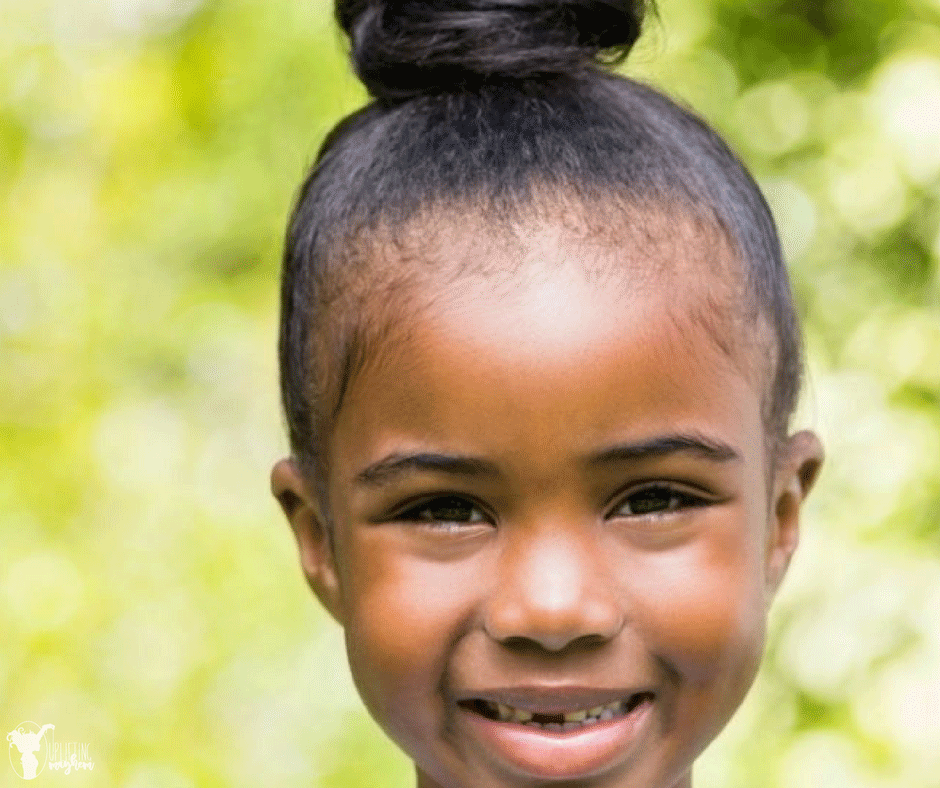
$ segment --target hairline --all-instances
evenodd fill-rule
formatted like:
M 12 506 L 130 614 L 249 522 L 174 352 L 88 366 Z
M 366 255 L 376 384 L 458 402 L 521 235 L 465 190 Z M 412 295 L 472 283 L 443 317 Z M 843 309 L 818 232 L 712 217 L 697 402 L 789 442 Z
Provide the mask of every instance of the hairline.
M 321 462 L 316 472 L 326 475 L 328 468 L 327 447 L 347 394 L 365 371 L 386 362 L 388 343 L 405 338 L 416 319 L 436 302 L 427 292 L 429 284 L 439 292 L 469 279 L 501 276 L 513 292 L 524 285 L 520 277 L 535 264 L 529 262 L 508 273 L 504 268 L 478 266 L 468 271 L 456 266 L 420 276 L 406 270 L 427 227 L 449 230 L 466 227 L 465 221 L 485 223 L 492 216 L 475 205 L 465 206 L 462 212 L 449 200 L 428 208 L 399 227 L 387 223 L 370 229 L 360 228 L 355 236 L 337 247 L 336 255 L 371 256 L 373 269 L 382 262 L 387 273 L 382 283 L 371 280 L 353 293 L 347 293 L 357 305 L 358 320 L 332 319 L 340 305 L 334 304 L 326 311 L 323 333 L 332 334 L 335 355 L 324 365 L 340 373 L 334 374 L 329 397 L 319 416 L 322 435 L 309 437 L 317 442 Z M 738 304 L 734 314 L 721 316 L 721 309 L 688 311 L 691 319 L 727 359 L 761 391 L 762 420 L 771 458 L 781 438 L 772 418 L 772 400 L 778 353 L 776 334 L 750 286 L 745 282 L 739 289 L 750 304 Z M 746 280 L 738 247 L 719 221 L 677 201 L 668 205 L 625 204 L 619 207 L 627 216 L 677 219 L 702 237 L 718 239 L 724 246 L 726 270 L 714 273 Z M 533 201 L 532 210 L 522 210 L 514 217 L 501 216 L 486 232 L 488 242 L 499 242 L 517 230 L 553 220 L 546 206 Z M 616 237 L 624 238 L 624 229 L 595 233 L 592 226 L 584 237 L 608 248 Z M 614 278 L 628 275 L 629 268 L 620 270 L 608 262 L 600 274 Z M 757 321 L 756 332 L 732 330 L 737 322 Z M 582 222 L 582 226 L 597 224 L 597 216 L 582 204 L 580 218 L 594 217 L 594 222 Z M 564 199 L 562 208 L 571 219 L 572 201 Z M 423 288 L 425 297 L 414 296 L 414 288 Z M 672 316 L 677 325 L 683 323 L 677 314 Z M 657 237 L 649 236 L 647 242 L 656 243 Z M 338 323 L 341 337 L 335 342 Z M 724 306 L 733 299 L 725 295 Z M 407 311 L 399 308 L 407 300 Z M 737 336 L 754 338 L 740 341 Z M 354 311 L 347 304 L 344 312 Z M 610 216 L 610 204 L 604 207 Z

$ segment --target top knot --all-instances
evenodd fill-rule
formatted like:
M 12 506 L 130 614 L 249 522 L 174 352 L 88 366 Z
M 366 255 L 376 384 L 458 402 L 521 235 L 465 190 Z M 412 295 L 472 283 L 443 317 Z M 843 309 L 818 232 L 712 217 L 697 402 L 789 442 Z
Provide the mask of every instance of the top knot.
M 624 59 L 639 36 L 645 8 L 644 0 L 439 0 L 387 2 L 380 0 L 336 0 L 336 18 L 351 41 L 351 58 L 357 74 L 374 97 L 385 100 L 404 100 L 420 95 L 461 91 L 488 81 L 544 78 L 577 72 L 587 67 L 615 63 Z

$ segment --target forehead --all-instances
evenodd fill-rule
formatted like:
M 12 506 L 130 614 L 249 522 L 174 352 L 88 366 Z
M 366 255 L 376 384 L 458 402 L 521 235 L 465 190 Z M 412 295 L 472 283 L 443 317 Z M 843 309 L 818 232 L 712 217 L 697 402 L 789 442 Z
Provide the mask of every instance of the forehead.
M 667 304 L 679 324 L 697 325 L 747 374 L 757 382 L 764 374 L 767 327 L 754 307 L 743 266 L 726 236 L 713 219 L 703 218 L 682 205 L 643 205 L 620 201 L 589 202 L 536 194 L 525 205 L 498 213 L 491 209 L 437 205 L 401 227 L 376 227 L 346 248 L 342 275 L 337 280 L 333 314 L 356 315 L 358 354 L 352 369 L 382 357 L 390 333 L 407 329 L 415 317 L 435 303 L 452 302 L 456 293 L 473 292 L 511 301 L 531 300 L 534 284 L 555 278 L 557 284 L 582 277 L 607 294 L 648 296 L 661 290 L 669 293 Z M 556 286 L 555 300 L 573 300 Z M 334 337 L 329 344 L 342 348 L 345 340 Z
M 524 464 L 536 457 L 561 462 L 606 442 L 677 431 L 718 433 L 750 455 L 762 456 L 761 391 L 732 347 L 733 331 L 724 343 L 715 339 L 716 326 L 730 326 L 735 290 L 719 272 L 732 262 L 722 258 L 703 270 L 701 257 L 722 253 L 674 241 L 614 247 L 594 236 L 533 224 L 508 237 L 452 232 L 424 252 L 438 263 L 438 277 L 429 277 L 423 289 L 412 288 L 407 313 L 352 382 L 334 428 L 330 456 L 356 464 L 376 459 L 372 455 L 408 442 L 513 457 Z M 460 270 L 459 278 L 440 274 Z

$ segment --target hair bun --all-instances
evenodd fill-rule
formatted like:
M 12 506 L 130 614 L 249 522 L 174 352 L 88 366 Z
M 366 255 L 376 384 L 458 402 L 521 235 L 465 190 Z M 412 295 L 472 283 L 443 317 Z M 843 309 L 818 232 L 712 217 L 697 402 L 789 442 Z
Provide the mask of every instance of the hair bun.
M 592 65 L 617 62 L 625 57 L 640 34 L 645 4 L 642 0 L 444 0 L 385 2 L 379 0 L 336 0 L 337 21 L 350 38 L 352 65 L 371 94 L 380 99 L 404 99 L 423 94 L 455 91 L 492 79 L 524 79 L 571 73 Z

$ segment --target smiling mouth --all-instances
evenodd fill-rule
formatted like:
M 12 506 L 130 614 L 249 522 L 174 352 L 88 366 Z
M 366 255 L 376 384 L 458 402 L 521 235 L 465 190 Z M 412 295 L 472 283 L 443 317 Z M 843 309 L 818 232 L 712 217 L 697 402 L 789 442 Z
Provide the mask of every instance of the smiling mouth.
M 625 717 L 644 704 L 652 702 L 653 692 L 638 692 L 628 698 L 589 708 L 555 713 L 541 713 L 532 711 L 482 699 L 473 699 L 459 704 L 468 710 L 494 721 L 519 724 L 528 727 L 555 732 L 569 732 Z

